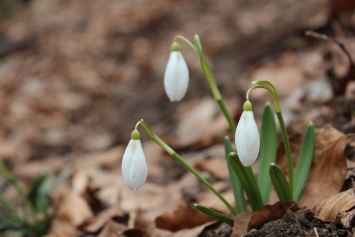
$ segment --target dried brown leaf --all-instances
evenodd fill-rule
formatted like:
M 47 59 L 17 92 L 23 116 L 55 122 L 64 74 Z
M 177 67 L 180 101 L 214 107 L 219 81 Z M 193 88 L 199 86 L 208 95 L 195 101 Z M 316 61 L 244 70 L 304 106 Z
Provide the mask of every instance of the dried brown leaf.
M 355 202 L 354 193 L 353 189 L 349 189 L 349 190 L 339 193 L 328 198 L 319 203 L 315 208 L 316 212 L 316 217 L 324 221 L 342 223 L 345 227 L 349 227 L 353 226 L 352 221 L 354 218 L 354 212 Z
M 354 134 L 346 136 L 329 126 L 316 130 L 316 144 L 315 153 L 310 173 L 305 187 L 301 196 L 299 204 L 302 206 L 313 207 L 321 201 L 337 193 L 341 190 L 343 183 L 347 173 L 347 167 L 346 158 L 344 154 L 344 150 L 347 145 L 355 136 Z
M 59 207 L 57 216 L 61 219 L 66 220 L 69 224 L 74 226 L 78 226 L 89 220 L 89 219 L 93 217 L 93 214 L 86 200 L 77 193 L 73 191 L 70 191 L 64 198 L 64 199 Z
M 196 168 L 199 170 L 203 171 L 207 171 L 211 173 L 214 176 L 218 178 L 226 180 L 229 179 L 228 171 L 226 162 L 223 162 L 224 156 L 224 151 L 222 151 L 217 157 L 217 155 L 213 157 L 201 160 L 200 161 L 196 163 Z
M 123 231 L 127 230 L 127 226 L 124 225 L 111 220 L 109 220 L 105 225 L 102 230 L 98 236 L 99 237 L 115 237 L 120 236 L 120 235 Z
M 249 211 L 245 211 L 237 215 L 235 219 L 234 220 L 233 232 L 232 237 L 239 237 L 246 233 L 248 230 L 248 224 L 253 214 Z
M 97 232 L 100 228 L 104 227 L 106 223 L 108 223 L 112 217 L 117 216 L 123 216 L 125 215 L 116 209 L 118 208 L 113 207 L 111 208 L 109 208 L 99 213 L 93 218 L 89 221 L 87 225 L 83 226 L 83 230 L 90 233 Z
M 76 227 L 69 224 L 68 223 L 67 221 L 58 219 L 54 219 L 53 221 L 52 219 L 51 227 L 48 234 L 47 233 L 46 237 L 76 237 L 77 235 Z
M 296 203 L 292 202 L 282 202 L 280 201 L 273 205 L 268 205 L 264 206 L 254 213 L 250 219 L 248 226 L 248 230 L 253 229 L 259 229 L 266 223 L 280 218 L 285 214 L 287 210 L 297 211 L 298 209 Z
M 177 130 L 177 144 L 174 146 L 184 147 L 193 145 L 197 147 L 206 147 L 212 144 L 214 140 L 218 137 L 222 138 L 229 129 L 228 124 L 219 108 L 215 101 L 211 98 L 204 98 L 181 105 L 180 110 L 177 114 L 179 122 Z M 226 103 L 229 109 L 231 114 L 235 113 L 237 108 L 236 103 L 237 100 L 231 100 Z
M 214 219 L 200 212 L 191 205 L 191 203 L 185 203 L 180 206 L 175 210 L 171 212 L 164 213 L 163 215 L 159 216 L 155 219 L 155 223 L 158 228 L 169 230 L 174 232 L 179 230 L 196 227 L 201 225 L 207 222 L 213 221 Z
M 183 236 L 190 237 L 199 236 L 203 237 L 204 236 L 211 236 L 209 235 L 204 233 L 207 229 L 212 228 L 213 228 L 216 223 L 216 221 L 212 221 L 214 222 L 208 222 L 204 224 L 197 226 L 193 228 L 180 230 L 176 232 L 175 232 L 170 236 L 168 237 L 179 237 Z

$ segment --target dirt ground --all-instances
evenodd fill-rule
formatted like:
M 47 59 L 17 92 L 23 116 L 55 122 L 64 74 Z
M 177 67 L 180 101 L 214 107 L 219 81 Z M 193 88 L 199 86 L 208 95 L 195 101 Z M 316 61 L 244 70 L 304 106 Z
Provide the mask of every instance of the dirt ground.
M 277 220 L 266 223 L 262 229 L 258 230 L 252 230 L 247 234 L 243 235 L 244 237 L 269 236 L 269 237 L 273 236 L 277 237 L 280 236 L 317 236 L 321 237 L 334 236 L 351 236 L 351 232 L 348 231 L 340 226 L 338 226 L 334 223 L 326 223 L 319 220 L 315 218 L 311 215 L 303 212 L 299 213 L 295 213 L 290 211 L 286 213 L 282 219 Z
M 192 50 L 182 43 L 181 49 L 189 67 L 190 83 L 186 97 L 180 103 L 170 103 L 164 91 L 163 78 L 173 36 L 182 35 L 191 40 L 196 33 L 200 36 L 205 55 L 215 75 L 217 83 L 235 122 L 239 120 L 246 91 L 254 80 L 270 80 L 277 88 L 290 134 L 296 151 L 298 138 L 311 120 L 319 131 L 321 142 L 336 147 L 336 156 L 346 157 L 342 171 L 331 169 L 337 180 L 324 195 L 316 199 L 309 198 L 311 192 L 306 191 L 304 205 L 311 210 L 322 200 L 340 192 L 354 165 L 354 141 L 350 140 L 342 147 L 336 139 L 349 138 L 355 131 L 355 67 L 338 44 L 331 41 L 306 36 L 305 31 L 312 30 L 332 37 L 343 44 L 351 56 L 355 58 L 355 3 L 350 0 L 316 0 L 312 1 L 280 0 L 197 1 L 177 0 L 135 0 L 131 1 L 89 0 L 20 0 L 3 2 L 9 6 L 0 18 L 0 155 L 18 178 L 27 186 L 30 179 L 48 171 L 52 177 L 68 172 L 68 176 L 58 188 L 51 193 L 53 222 L 48 236 L 230 236 L 237 236 L 230 227 L 215 222 L 190 207 L 193 203 L 198 202 L 224 213 L 229 213 L 208 190 L 155 144 L 142 132 L 142 141 L 149 167 L 147 183 L 137 192 L 130 191 L 123 183 L 121 172 L 121 159 L 135 124 L 142 118 L 150 124 L 157 133 L 220 190 L 229 200 L 233 200 L 223 153 L 223 141 L 225 134 L 234 137 L 213 98 L 201 71 L 198 59 Z M 283 218 L 267 223 L 259 230 L 251 230 L 246 236 L 350 236 L 351 228 L 345 228 L 336 220 L 323 222 L 303 212 L 299 215 L 288 211 Z M 263 106 L 269 99 L 268 94 L 256 90 L 251 96 L 258 125 Z M 10 199 L 15 196 L 11 189 L 5 192 Z M 270 199 L 270 205 L 277 201 L 276 195 Z M 257 173 L 258 163 L 252 168 Z

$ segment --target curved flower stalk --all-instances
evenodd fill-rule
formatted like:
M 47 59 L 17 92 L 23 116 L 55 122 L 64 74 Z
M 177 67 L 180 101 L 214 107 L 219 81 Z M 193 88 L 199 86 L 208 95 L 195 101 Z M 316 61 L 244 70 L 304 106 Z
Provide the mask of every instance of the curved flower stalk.
M 267 81 L 259 80 L 252 82 L 253 86 L 247 91 L 247 96 L 246 94 L 247 100 L 248 100 L 250 92 L 255 89 L 262 88 L 268 90 L 270 96 L 272 100 L 277 117 L 279 121 L 282 136 L 284 144 L 287 161 L 288 167 L 288 173 L 290 190 L 293 191 L 293 167 L 291 155 L 291 148 L 287 131 L 284 121 L 276 89 L 273 84 Z
M 151 139 L 161 147 L 170 155 L 190 172 L 198 179 L 208 188 L 226 205 L 233 215 L 237 215 L 235 211 L 231 204 L 223 197 L 221 193 L 217 190 L 194 168 L 169 146 L 157 135 L 153 131 L 149 125 L 142 118 L 136 125 L 135 130 L 133 131 L 131 136 L 132 138 L 125 152 L 122 163 L 122 171 L 124 179 L 129 187 L 136 190 L 144 184 L 147 174 L 147 169 L 144 156 L 143 151 L 140 144 L 139 137 L 139 133 L 137 129 L 140 124 L 143 127 Z M 131 143 L 137 145 L 132 147 Z
M 131 135 L 131 139 L 124 153 L 122 161 L 122 173 L 125 183 L 132 189 L 136 191 L 145 183 L 147 176 L 147 166 L 145 158 L 140 140 L 140 135 L 138 130 L 134 130 Z
M 187 65 L 180 51 L 180 47 L 178 43 L 173 42 L 171 49 L 171 51 L 167 65 L 164 77 L 164 87 L 167 95 L 171 101 L 180 101 L 186 94 L 189 82 L 189 73 Z
M 171 51 L 179 51 L 179 44 L 176 43 L 177 39 L 182 41 L 190 47 L 196 53 L 199 58 L 201 66 L 201 68 L 211 90 L 213 97 L 220 107 L 230 127 L 231 132 L 234 134 L 236 128 L 233 119 L 226 106 L 222 98 L 212 71 L 210 67 L 205 59 L 202 49 L 202 46 L 198 35 L 194 35 L 194 44 L 184 37 L 179 35 L 174 38 Z M 166 74 L 167 72 L 169 70 L 166 70 Z M 167 92 L 167 88 L 165 87 L 165 88 Z M 169 98 L 171 97 L 168 94 Z M 169 61 L 170 63 L 170 58 Z
M 238 155 L 242 164 L 247 167 L 252 165 L 255 161 L 257 159 L 260 147 L 260 139 L 258 129 L 254 117 L 252 110 L 252 105 L 250 101 L 246 101 L 243 106 L 243 111 L 236 129 L 235 140 Z

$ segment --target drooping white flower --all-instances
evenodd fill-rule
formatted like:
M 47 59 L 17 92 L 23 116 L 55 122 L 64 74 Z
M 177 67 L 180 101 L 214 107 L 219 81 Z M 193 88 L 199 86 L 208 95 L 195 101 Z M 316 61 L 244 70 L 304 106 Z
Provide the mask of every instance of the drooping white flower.
M 122 173 L 125 183 L 132 189 L 136 191 L 144 184 L 147 177 L 147 166 L 141 143 L 139 134 L 138 130 L 134 130 L 131 135 L 131 139 L 124 153 L 122 161 Z
M 243 111 L 236 129 L 235 140 L 238 155 L 242 164 L 245 166 L 250 166 L 254 163 L 257 158 L 259 152 L 260 146 L 260 139 L 258 129 L 254 117 L 252 110 L 252 106 L 250 101 L 246 101 L 243 106 Z
M 180 51 L 179 45 L 174 41 L 165 72 L 164 79 L 164 87 L 167 95 L 171 101 L 180 101 L 185 95 L 188 87 L 189 81 L 189 73 L 187 65 Z

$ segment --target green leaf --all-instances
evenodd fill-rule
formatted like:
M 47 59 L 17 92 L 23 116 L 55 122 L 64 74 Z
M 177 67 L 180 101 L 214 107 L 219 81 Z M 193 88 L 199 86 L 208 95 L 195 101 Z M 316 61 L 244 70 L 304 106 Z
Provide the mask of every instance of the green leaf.
M 50 203 L 48 195 L 51 189 L 50 181 L 48 179 L 48 174 L 46 173 L 41 176 L 32 180 L 30 188 L 27 194 L 27 197 L 31 204 L 34 208 L 37 213 L 44 213 L 48 207 L 49 207 Z
M 230 165 L 227 165 L 232 188 L 234 195 L 236 205 L 237 213 L 242 213 L 240 212 L 246 211 L 246 206 L 244 196 L 244 192 L 241 184 L 237 176 L 232 169 Z M 233 153 L 233 148 L 231 144 L 230 140 L 228 136 L 226 136 L 224 140 L 225 151 L 227 164 L 228 164 L 228 156 L 232 151 Z
M 13 220 L 16 222 L 21 222 L 22 218 L 18 215 L 17 210 L 13 203 L 10 202 L 3 194 L 4 194 L 2 189 L 0 189 L 0 204 L 2 211 L 1 209 L 0 215 L 0 219 L 2 222 L 3 217 L 6 217 L 5 221 L 6 220 Z
M 269 169 L 271 180 L 281 202 L 282 201 L 290 201 L 292 200 L 292 196 L 289 184 L 284 174 L 280 168 L 280 167 L 273 163 L 272 162 Z
M 204 206 L 198 204 L 194 204 L 194 207 L 200 211 L 201 212 L 207 215 L 225 223 L 233 227 L 234 223 L 234 220 L 231 218 L 225 215 L 212 210 Z
M 38 236 L 43 236 L 47 234 L 51 226 L 51 218 L 48 216 L 47 216 L 42 220 L 40 221 L 35 223 L 35 224 L 31 226 L 31 231 L 33 231 Z
M 277 134 L 274 116 L 272 109 L 269 103 L 267 103 L 264 108 L 262 117 L 261 132 L 261 143 L 259 165 L 258 184 L 264 205 L 268 204 L 271 187 L 271 181 L 268 168 L 270 164 L 275 162 L 276 158 L 277 148 Z
M 293 198 L 294 201 L 297 202 L 301 193 L 302 190 L 306 182 L 310 169 L 312 163 L 315 146 L 315 129 L 313 123 L 312 123 L 308 125 L 305 136 L 304 136 L 302 144 L 300 153 L 298 159 L 294 177 Z
M 37 213 L 45 213 L 47 209 L 50 205 L 49 193 L 57 186 L 61 183 L 70 175 L 69 170 L 66 170 L 51 180 L 48 175 L 48 173 L 45 173 L 31 181 L 31 185 L 27 193 L 27 198 L 30 203 L 34 209 Z
M 241 163 L 237 154 L 233 152 L 229 154 L 228 160 L 228 164 L 229 164 L 240 181 L 242 186 L 245 191 L 252 209 L 255 213 L 259 208 L 263 206 L 263 204 L 259 189 L 258 188 L 257 183 L 252 170 L 250 167 L 246 167 Z
M 26 197 L 24 189 L 20 184 L 14 175 L 10 170 L 5 163 L 3 159 L 0 158 L 0 175 L 2 176 L 9 182 L 14 186 L 17 192 L 24 202 L 26 202 Z

